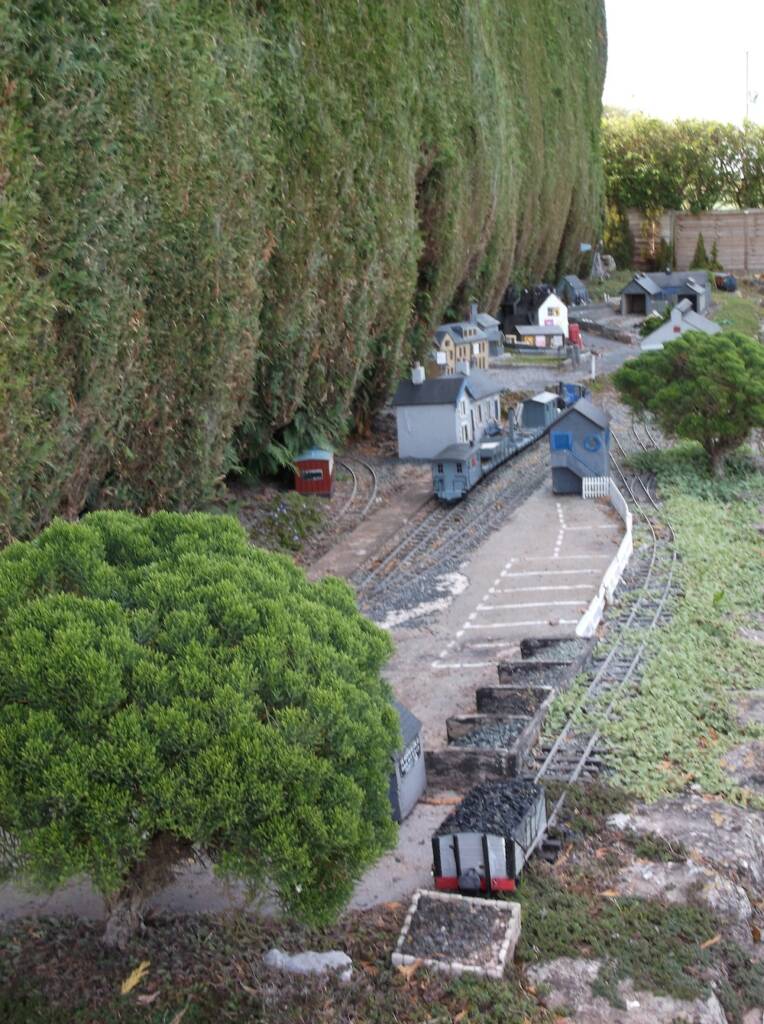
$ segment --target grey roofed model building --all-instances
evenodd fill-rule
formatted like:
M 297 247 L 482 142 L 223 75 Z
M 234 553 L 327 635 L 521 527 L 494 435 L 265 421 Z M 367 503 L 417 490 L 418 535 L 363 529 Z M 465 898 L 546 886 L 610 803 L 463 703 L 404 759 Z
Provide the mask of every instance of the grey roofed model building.
M 414 714 L 399 701 L 395 700 L 394 705 L 398 713 L 404 749 L 420 734 L 422 727 L 422 723 Z
M 477 400 L 501 393 L 501 387 L 479 371 L 471 371 L 469 375 L 459 374 L 429 378 L 420 384 L 415 384 L 409 380 L 401 381 L 393 398 L 392 406 L 452 405 L 456 406 L 463 389 L 466 388 L 473 399 Z
M 555 425 L 556 427 L 569 415 L 574 411 L 580 414 L 601 428 L 605 428 L 609 425 L 610 417 L 605 411 L 588 400 L 589 399 L 581 398 L 560 415 L 557 420 Z
M 517 325 L 515 329 L 516 334 L 523 337 L 528 336 L 546 336 L 550 337 L 559 336 L 564 336 L 564 330 L 561 326 L 555 325 Z

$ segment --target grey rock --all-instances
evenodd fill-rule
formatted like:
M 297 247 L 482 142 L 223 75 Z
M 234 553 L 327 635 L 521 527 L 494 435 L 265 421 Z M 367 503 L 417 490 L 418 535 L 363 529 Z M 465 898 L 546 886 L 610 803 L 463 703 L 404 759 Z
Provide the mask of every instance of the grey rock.
M 628 814 L 613 815 L 609 822 L 613 828 L 643 834 L 653 833 L 670 842 L 683 844 L 693 861 L 705 862 L 738 879 L 758 892 L 764 891 L 764 812 L 748 810 L 717 800 L 706 800 L 695 794 L 681 797 L 665 798 L 651 805 L 638 805 Z
M 569 958 L 561 958 L 529 969 L 528 975 L 534 986 L 545 985 L 551 990 L 544 1000 L 551 1008 L 572 1011 L 572 1019 L 583 1024 L 680 1024 L 728 1024 L 724 1011 L 714 995 L 705 1000 L 686 1001 L 635 991 L 632 982 L 628 979 L 619 984 L 618 992 L 627 1009 L 614 1008 L 604 997 L 592 995 L 591 987 L 600 969 L 601 961 Z
M 707 908 L 733 926 L 735 938 L 748 944 L 751 940 L 750 923 L 753 911 L 749 898 L 743 888 L 716 872 L 688 861 L 684 863 L 637 863 L 621 869 L 614 886 L 621 895 L 649 899 L 658 899 L 670 904 L 690 904 Z
M 722 765 L 731 777 L 740 785 L 748 788 L 760 794 L 764 794 L 764 740 L 756 739 L 740 745 L 728 751 L 723 760 Z
M 764 690 L 754 690 L 740 693 L 736 698 L 737 712 L 738 723 L 743 726 L 754 725 L 764 725 Z
M 318 952 L 308 951 L 297 954 L 290 954 L 276 948 L 272 948 L 264 955 L 263 962 L 271 968 L 302 975 L 313 974 L 338 973 L 340 978 L 343 982 L 349 982 L 352 975 L 352 960 L 346 953 L 339 951 Z
M 764 1010 L 760 1009 L 752 1009 L 745 1013 L 742 1019 L 742 1024 L 764 1024 Z

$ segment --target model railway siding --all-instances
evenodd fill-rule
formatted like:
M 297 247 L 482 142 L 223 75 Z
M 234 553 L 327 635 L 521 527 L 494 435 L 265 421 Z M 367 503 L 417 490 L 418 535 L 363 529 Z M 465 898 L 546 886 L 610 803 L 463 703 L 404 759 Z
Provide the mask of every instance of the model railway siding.
M 609 617 L 606 641 L 615 634 L 608 652 L 595 660 L 588 685 L 557 737 L 542 753 L 541 762 L 533 779 L 539 783 L 547 779 L 559 780 L 567 784 L 549 814 L 549 825 L 553 824 L 565 801 L 568 787 L 581 778 L 594 777 L 605 766 L 598 722 L 617 713 L 618 702 L 624 698 L 629 688 L 638 685 L 646 648 L 652 631 L 666 619 L 674 586 L 674 572 L 677 554 L 671 524 L 662 520 L 657 503 L 646 484 L 637 476 L 631 480 L 616 457 L 612 454 L 611 461 L 617 478 L 627 494 L 636 516 L 645 526 L 648 540 L 642 551 L 636 553 L 625 584 L 635 593 L 635 599 L 614 616 Z M 625 454 L 621 441 L 613 434 L 616 449 Z M 635 429 L 635 440 L 644 445 Z
M 342 460 L 338 459 L 337 463 L 350 475 L 352 488 L 350 496 L 337 514 L 337 518 L 342 518 L 346 516 L 361 519 L 368 515 L 377 499 L 379 483 L 376 470 L 366 461 L 352 457 L 353 462 L 360 468 L 360 472 L 356 472 L 350 464 L 352 458 L 345 455 Z

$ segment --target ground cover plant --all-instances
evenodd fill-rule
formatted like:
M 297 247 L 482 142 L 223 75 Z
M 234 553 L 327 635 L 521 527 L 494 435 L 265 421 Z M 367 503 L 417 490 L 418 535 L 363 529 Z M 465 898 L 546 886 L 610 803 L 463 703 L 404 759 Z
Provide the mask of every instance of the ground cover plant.
M 334 915 L 348 897 L 358 874 L 395 839 L 388 797 L 389 757 L 400 745 L 397 717 L 379 669 L 391 652 L 389 636 L 358 614 L 351 590 L 336 578 L 310 584 L 291 559 L 252 548 L 242 527 L 227 516 L 167 513 L 141 518 L 128 513 L 100 512 L 74 524 L 57 521 L 33 541 L 15 543 L 0 553 L 0 828 L 2 873 L 51 889 L 80 874 L 87 873 L 108 904 L 105 942 L 124 947 L 139 924 L 147 898 L 170 880 L 176 867 L 203 852 L 224 872 L 243 879 L 256 889 L 271 885 L 288 912 L 314 922 Z
M 744 293 L 734 294 L 719 291 L 714 296 L 715 308 L 710 316 L 726 331 L 730 330 L 745 334 L 754 338 L 758 337 L 764 313 L 761 304 L 761 298 L 755 292 L 753 296 Z
M 32 535 L 57 513 L 113 505 L 140 509 L 200 507 L 232 468 L 273 466 L 320 435 L 340 437 L 353 421 L 363 426 L 413 356 L 427 348 L 430 328 L 445 315 L 462 314 L 471 295 L 494 310 L 510 277 L 551 276 L 578 265 L 580 240 L 595 237 L 602 190 L 599 138 L 606 44 L 603 0 L 506 0 L 379 3 L 221 0 L 154 3 L 147 0 L 12 0 L 0 5 L 0 232 L 0 541 Z
M 702 450 L 691 444 L 669 450 L 639 455 L 638 465 L 657 474 L 663 510 L 674 528 L 679 558 L 675 569 L 682 596 L 673 602 L 671 621 L 654 633 L 640 686 L 612 721 L 601 722 L 603 734 L 618 752 L 613 761 L 616 782 L 647 800 L 684 789 L 691 781 L 701 785 L 705 791 L 739 802 L 761 803 L 759 799 L 733 782 L 720 764 L 725 751 L 753 735 L 737 723 L 734 704 L 736 692 L 764 688 L 764 665 L 760 648 L 744 632 L 761 610 L 764 587 L 760 536 L 757 531 L 764 494 L 764 476 L 746 456 L 731 460 L 725 480 L 711 477 Z

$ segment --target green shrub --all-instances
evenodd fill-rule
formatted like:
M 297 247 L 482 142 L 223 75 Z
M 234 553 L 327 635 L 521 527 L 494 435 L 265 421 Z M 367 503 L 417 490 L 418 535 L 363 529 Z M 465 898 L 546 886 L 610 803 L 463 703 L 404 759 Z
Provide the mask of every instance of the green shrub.
M 171 876 L 173 868 L 194 850 L 204 850 L 219 867 L 256 885 L 272 884 L 287 909 L 310 921 L 321 921 L 343 905 L 357 876 L 395 837 L 387 794 L 390 754 L 399 744 L 397 718 L 378 670 L 392 650 L 388 636 L 358 614 L 351 590 L 336 578 L 311 584 L 289 558 L 251 548 L 241 527 L 228 517 L 163 513 L 142 519 L 127 513 L 100 512 L 75 525 L 57 521 L 32 542 L 13 544 L 0 554 L 0 830 L 14 839 L 5 870 L 49 889 L 85 871 L 111 906 L 106 939 L 121 945 L 137 922 L 144 899 Z
M 699 442 L 706 451 L 715 474 L 723 474 L 725 458 L 746 440 L 752 429 L 764 426 L 764 351 L 758 342 L 734 331 L 723 332 L 713 336 L 692 330 L 671 341 L 662 350 L 645 353 L 621 367 L 613 376 L 613 381 L 625 403 L 638 412 L 651 414 L 664 432 L 670 436 Z

